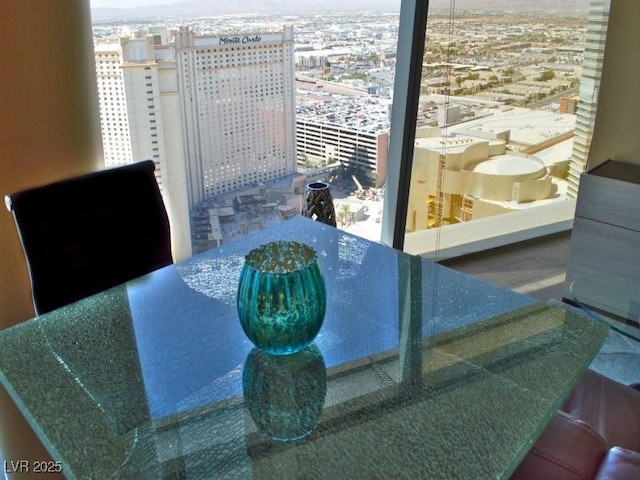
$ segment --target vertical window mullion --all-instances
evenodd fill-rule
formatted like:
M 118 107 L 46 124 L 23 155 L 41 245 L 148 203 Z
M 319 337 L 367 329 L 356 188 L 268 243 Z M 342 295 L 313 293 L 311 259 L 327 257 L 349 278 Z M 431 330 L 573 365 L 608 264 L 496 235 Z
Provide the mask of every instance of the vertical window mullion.
M 411 173 L 422 70 L 428 8 L 429 0 L 402 0 L 400 13 L 392 112 L 391 117 L 390 140 L 388 160 L 387 181 L 382 221 L 381 241 L 397 249 L 403 250 Z

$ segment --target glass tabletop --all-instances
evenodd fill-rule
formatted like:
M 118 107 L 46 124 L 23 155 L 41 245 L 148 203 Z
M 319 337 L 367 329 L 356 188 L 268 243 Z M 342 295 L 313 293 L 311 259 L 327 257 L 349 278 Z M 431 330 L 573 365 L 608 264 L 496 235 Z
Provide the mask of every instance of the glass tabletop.
M 409 478 L 508 478 L 597 352 L 608 328 L 583 316 L 483 282 L 438 265 L 303 218 L 294 218 L 274 227 L 162 269 L 134 281 L 0 332 L 0 380 L 68 478 L 331 478 L 339 471 L 342 478 L 384 478 L 401 474 Z M 312 345 L 293 357 L 272 357 L 256 351 L 241 330 L 236 311 L 236 289 L 245 254 L 267 241 L 289 239 L 306 243 L 316 250 L 327 288 L 327 310 L 323 327 Z
M 633 275 L 609 274 L 599 274 L 597 275 L 590 275 L 578 278 L 570 284 L 569 289 L 572 298 L 581 308 L 589 313 L 598 320 L 604 322 L 625 335 L 640 341 L 640 277 Z

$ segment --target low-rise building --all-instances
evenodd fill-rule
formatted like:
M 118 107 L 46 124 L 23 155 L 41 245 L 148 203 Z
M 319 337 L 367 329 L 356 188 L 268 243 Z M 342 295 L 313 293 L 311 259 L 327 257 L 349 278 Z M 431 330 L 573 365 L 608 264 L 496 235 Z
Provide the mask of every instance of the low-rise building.
M 547 199 L 555 193 L 556 187 L 552 181 L 549 170 L 542 161 L 533 156 L 507 152 L 504 140 L 467 137 L 463 136 L 444 138 L 440 136 L 416 138 L 413 161 L 409 202 L 406 227 L 409 232 L 460 222 L 507 212 L 519 208 L 524 203 Z
M 376 177 L 376 186 L 381 186 L 386 181 L 387 161 L 389 138 L 389 105 L 383 101 L 369 97 L 338 99 L 330 97 L 326 101 L 313 103 L 298 107 L 296 120 L 297 152 L 299 166 L 304 167 L 305 161 L 312 160 L 323 165 L 339 162 L 347 166 L 352 165 L 374 172 Z

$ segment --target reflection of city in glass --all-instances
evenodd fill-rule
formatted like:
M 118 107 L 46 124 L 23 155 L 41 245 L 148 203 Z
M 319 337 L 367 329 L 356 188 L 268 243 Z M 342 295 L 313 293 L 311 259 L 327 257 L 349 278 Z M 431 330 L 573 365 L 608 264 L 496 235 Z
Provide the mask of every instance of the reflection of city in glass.
M 172 219 L 175 243 L 183 256 L 214 246 L 299 213 L 301 195 L 307 182 L 319 179 L 332 183 L 339 228 L 378 240 L 385 187 L 399 17 L 399 9 L 380 10 L 289 15 L 266 14 L 177 18 L 166 9 L 166 20 L 140 21 L 133 28 L 124 9 L 116 21 L 107 10 L 94 10 L 94 32 L 105 158 L 108 165 L 153 158 Z M 605 0 L 591 0 L 590 14 L 581 2 L 557 2 L 562 11 L 542 13 L 517 10 L 496 12 L 479 1 L 477 8 L 438 9 L 438 2 L 429 12 L 406 231 L 412 233 L 545 205 L 552 207 L 576 196 L 578 174 L 584 170 L 595 110 L 608 5 Z

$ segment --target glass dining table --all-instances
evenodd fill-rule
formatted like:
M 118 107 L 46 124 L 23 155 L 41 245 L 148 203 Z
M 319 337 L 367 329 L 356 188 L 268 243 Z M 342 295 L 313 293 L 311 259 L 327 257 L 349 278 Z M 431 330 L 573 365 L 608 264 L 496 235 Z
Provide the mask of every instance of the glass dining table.
M 636 341 L 640 341 L 640 302 L 639 298 L 640 286 L 640 277 L 633 275 L 603 273 L 579 277 L 572 281 L 569 287 L 570 300 L 596 319 L 608 325 L 614 330 Z
M 67 478 L 188 478 L 242 479 L 323 478 L 427 478 L 460 479 L 509 478 L 585 370 L 607 335 L 607 328 L 592 319 L 476 279 L 431 262 L 349 234 L 303 217 L 296 217 L 99 294 L 0 331 L 0 381 Z M 255 350 L 241 329 L 236 308 L 237 286 L 245 255 L 253 248 L 273 240 L 295 240 L 314 247 L 326 282 L 327 306 L 323 326 L 311 346 L 294 356 L 273 357 Z

